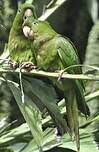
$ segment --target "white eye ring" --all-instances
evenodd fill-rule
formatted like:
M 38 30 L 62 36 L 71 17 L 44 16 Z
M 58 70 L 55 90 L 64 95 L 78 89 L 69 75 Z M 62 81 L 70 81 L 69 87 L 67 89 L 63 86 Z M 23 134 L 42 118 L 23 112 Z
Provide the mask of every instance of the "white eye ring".
M 38 25 L 38 22 L 34 21 L 36 22 L 31 23 L 34 25 Z
M 23 16 L 23 20 L 26 20 L 27 18 L 27 16 Z
M 18 11 L 20 14 L 21 10 L 21 9 L 19 9 Z

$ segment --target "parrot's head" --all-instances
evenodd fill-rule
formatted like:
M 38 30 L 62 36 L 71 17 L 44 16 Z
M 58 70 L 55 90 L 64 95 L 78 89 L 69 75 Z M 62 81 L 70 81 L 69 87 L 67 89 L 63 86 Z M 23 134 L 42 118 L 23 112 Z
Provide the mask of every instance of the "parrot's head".
M 43 36 L 47 37 L 47 35 L 50 36 L 51 35 L 52 36 L 56 34 L 56 33 L 52 28 L 50 24 L 46 21 L 42 21 L 35 19 L 32 18 L 34 17 L 28 17 L 24 20 L 23 25 L 23 32 L 26 37 L 33 40 L 42 36 L 45 37 Z
M 35 19 L 36 18 L 37 18 L 35 11 L 35 9 L 33 5 L 28 3 L 24 3 L 23 5 L 22 3 L 20 7 L 19 7 L 16 15 L 13 23 L 14 30 L 20 33 L 21 32 L 22 34 L 22 24 L 25 18 L 30 17 L 28 16 L 33 16 L 31 17 Z

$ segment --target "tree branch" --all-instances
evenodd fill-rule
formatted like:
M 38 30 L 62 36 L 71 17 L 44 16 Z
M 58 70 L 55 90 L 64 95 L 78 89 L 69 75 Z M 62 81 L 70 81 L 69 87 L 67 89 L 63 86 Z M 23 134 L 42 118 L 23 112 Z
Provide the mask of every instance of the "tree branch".
M 79 74 L 68 74 L 64 72 L 63 74 L 62 71 L 56 72 L 47 72 L 39 70 L 33 70 L 29 72 L 28 72 L 23 69 L 21 71 L 23 74 L 31 75 L 30 74 L 37 76 L 46 77 L 50 77 L 57 78 L 58 79 L 61 75 L 61 78 L 73 79 L 77 79 L 88 80 L 99 81 L 99 76 L 97 75 L 87 74 L 89 75 Z M 20 72 L 20 69 L 13 70 L 9 69 L 8 70 L 0 68 L 0 72 L 1 74 L 4 73 L 19 73 Z
M 50 14 L 52 14 L 62 5 L 64 5 L 62 4 L 68 0 L 57 0 L 54 6 L 50 8 L 46 9 L 45 13 L 41 16 L 39 17 L 39 21 L 40 20 L 44 21 L 45 20 L 50 16 L 52 15 Z

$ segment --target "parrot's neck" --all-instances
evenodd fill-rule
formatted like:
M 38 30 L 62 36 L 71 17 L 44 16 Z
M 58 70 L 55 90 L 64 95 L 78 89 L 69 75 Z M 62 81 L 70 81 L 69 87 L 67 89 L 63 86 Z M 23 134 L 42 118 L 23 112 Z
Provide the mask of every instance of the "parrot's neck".
M 43 33 L 45 34 L 40 34 L 39 36 L 35 38 L 33 44 L 35 47 L 35 49 L 39 49 L 47 42 L 53 39 L 56 35 L 56 34 L 51 35 L 53 34 L 49 34 L 45 33 L 47 34 Z

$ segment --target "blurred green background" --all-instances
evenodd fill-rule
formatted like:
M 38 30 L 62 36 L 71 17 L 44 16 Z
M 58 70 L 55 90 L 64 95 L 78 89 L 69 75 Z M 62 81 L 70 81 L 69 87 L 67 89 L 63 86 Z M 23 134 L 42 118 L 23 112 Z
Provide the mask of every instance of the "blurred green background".
M 55 30 L 59 33 L 69 38 L 73 42 L 77 49 L 80 60 L 83 65 L 94 65 L 98 67 L 99 67 L 99 20 L 98 22 L 99 14 L 99 0 L 66 0 L 55 12 L 50 15 L 47 19 Z M 2 125 L 7 126 L 9 122 L 10 123 L 11 123 L 10 127 L 7 128 L 13 128 L 18 126 L 24 122 L 25 122 L 23 117 L 15 101 L 13 96 L 5 82 L 2 83 L 1 79 L 0 81 L 0 126 L 2 129 Z M 26 2 L 23 0 L 0 0 L 0 54 L 2 54 L 4 47 L 8 40 L 9 32 L 11 28 L 14 19 L 18 6 L 21 3 Z M 96 97 L 92 97 L 94 98 L 87 102 L 90 108 L 92 116 L 94 119 L 99 113 L 99 95 Z M 36 11 L 38 17 L 42 16 L 44 13 L 44 9 L 47 4 L 49 4 L 50 0 L 34 0 L 32 5 L 35 5 Z M 92 82 L 92 81 L 86 83 L 86 95 L 87 95 L 94 92 L 99 90 L 99 82 Z M 95 129 L 96 129 L 94 136 L 95 141 L 99 142 L 99 119 L 93 123 L 91 127 Z M 99 72 L 93 70 L 89 70 L 93 74 L 99 74 Z M 84 72 L 89 72 L 88 68 L 83 68 Z M 64 151 L 64 147 L 63 150 L 60 147 L 57 151 Z M 1 147 L 1 152 L 6 151 L 2 148 L 2 144 Z M 57 148 L 56 149 L 52 149 L 52 151 L 56 151 Z M 79 121 L 83 121 L 83 118 L 79 118 L 82 119 Z M 53 5 L 50 7 L 54 7 L 54 3 Z M 9 150 L 5 149 L 7 150 L 7 152 L 11 150 Z M 15 122 L 13 123 L 10 122 Z M 29 134 L 28 137 L 29 139 Z M 69 151 L 71 150 L 66 150 Z

